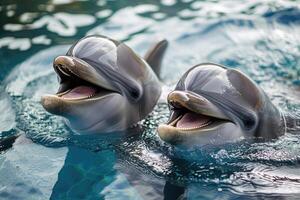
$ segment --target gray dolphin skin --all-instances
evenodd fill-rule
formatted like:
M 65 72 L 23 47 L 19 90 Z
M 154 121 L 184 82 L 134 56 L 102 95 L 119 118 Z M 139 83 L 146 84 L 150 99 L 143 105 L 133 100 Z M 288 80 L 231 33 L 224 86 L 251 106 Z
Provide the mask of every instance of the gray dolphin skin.
M 284 134 L 286 130 L 286 126 L 285 119 L 281 112 L 274 106 L 266 94 L 257 84 L 244 74 L 237 70 L 211 63 L 204 63 L 193 67 L 184 74 L 177 84 L 175 90 L 168 95 L 168 102 L 171 114 L 167 123 L 159 125 L 158 129 L 158 133 L 161 139 L 171 144 L 186 145 L 197 144 L 201 145 L 214 144 L 221 144 L 236 141 L 242 138 L 262 138 L 271 139 L 276 138 Z
M 167 46 L 167 42 L 163 40 L 155 45 L 147 55 L 151 58 L 150 62 L 151 68 L 147 62 L 136 54 L 125 44 L 104 36 L 92 36 L 84 37 L 71 46 L 66 55 L 55 58 L 53 65 L 55 71 L 60 85 L 57 93 L 52 95 L 46 95 L 41 98 L 41 104 L 50 113 L 64 117 L 67 125 L 76 132 L 81 133 L 107 133 L 117 131 L 124 131 L 144 118 L 150 113 L 160 97 L 161 91 L 161 85 L 154 71 L 159 71 L 162 58 Z

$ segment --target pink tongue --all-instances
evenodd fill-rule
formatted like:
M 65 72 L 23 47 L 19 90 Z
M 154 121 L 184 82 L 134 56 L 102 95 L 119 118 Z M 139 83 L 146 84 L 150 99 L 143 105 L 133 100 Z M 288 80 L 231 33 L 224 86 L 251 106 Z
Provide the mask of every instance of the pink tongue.
M 91 87 L 85 86 L 80 86 L 73 88 L 73 89 L 66 93 L 67 94 L 62 95 L 63 98 L 70 99 L 77 99 L 89 97 L 95 94 L 96 93 L 96 89 Z
M 195 128 L 200 127 L 205 124 L 209 122 L 211 119 L 210 117 L 195 113 L 194 113 L 188 112 L 190 113 L 185 113 L 183 117 L 177 122 L 176 127 L 181 128 Z

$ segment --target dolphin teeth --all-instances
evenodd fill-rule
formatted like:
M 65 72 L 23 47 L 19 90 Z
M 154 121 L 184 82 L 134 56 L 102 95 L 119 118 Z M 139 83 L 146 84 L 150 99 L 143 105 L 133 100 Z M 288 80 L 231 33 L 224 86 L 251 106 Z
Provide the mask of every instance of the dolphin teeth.
M 66 98 L 62 97 L 63 99 L 70 100 L 81 100 L 88 99 L 94 96 L 95 95 L 90 95 L 92 96 L 85 97 L 71 98 Z
M 213 120 L 211 120 L 199 126 L 192 127 L 188 128 L 181 128 L 175 127 L 176 129 L 181 130 L 192 130 L 202 128 L 207 126 L 213 123 Z
M 69 100 L 79 100 L 88 99 L 92 97 L 96 96 L 97 92 L 97 90 L 96 88 L 82 85 L 81 86 L 77 86 L 63 93 L 58 94 L 56 95 L 64 99 Z
M 94 97 L 96 95 L 94 94 L 90 95 L 89 94 L 88 98 Z
M 68 90 L 67 90 L 61 93 L 57 93 L 56 95 L 60 97 L 60 96 L 64 96 L 63 95 L 68 93 L 71 89 L 70 89 Z
M 61 65 L 57 67 L 60 72 L 67 76 L 72 77 L 70 76 L 75 76 L 80 77 L 70 69 L 67 67 L 63 65 Z
M 176 123 L 184 116 L 179 116 L 179 117 L 174 120 L 174 121 L 169 124 L 169 125 L 174 127 L 175 128 L 179 130 L 188 130 L 186 131 L 191 130 L 202 128 L 207 126 L 213 123 L 214 121 L 215 120 L 210 120 L 206 122 L 205 123 L 198 126 L 186 128 L 182 128 L 176 127 Z
M 70 76 L 68 77 L 72 76 L 65 71 L 69 71 L 68 72 L 71 70 L 68 70 L 68 68 L 62 66 L 58 66 L 57 68 L 60 72 L 66 76 Z

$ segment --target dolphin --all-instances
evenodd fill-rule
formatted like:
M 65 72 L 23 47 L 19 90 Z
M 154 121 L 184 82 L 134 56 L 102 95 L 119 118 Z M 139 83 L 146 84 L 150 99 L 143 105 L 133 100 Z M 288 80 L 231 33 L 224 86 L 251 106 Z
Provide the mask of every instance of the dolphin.
M 92 35 L 81 39 L 71 46 L 65 56 L 59 56 L 54 59 L 53 66 L 58 78 L 59 88 L 56 94 L 46 95 L 42 96 L 41 101 L 42 106 L 50 113 L 61 116 L 65 119 L 66 124 L 74 131 L 78 133 L 106 133 L 126 130 L 147 116 L 152 111 L 160 96 L 161 92 L 161 85 L 156 73 L 158 73 L 161 65 L 161 61 L 167 46 L 167 41 L 163 40 L 159 42 L 147 52 L 145 59 L 141 58 L 130 48 L 125 44 L 105 36 L 97 35 Z
M 158 126 L 158 134 L 165 142 L 184 146 L 194 144 L 204 145 L 215 144 L 222 144 L 239 140 L 245 138 L 256 138 L 271 139 L 276 138 L 284 134 L 286 130 L 286 121 L 284 116 L 280 110 L 274 105 L 264 91 L 253 81 L 245 74 L 235 69 L 231 69 L 224 66 L 212 63 L 204 63 L 195 66 L 190 69 L 181 77 L 174 90 L 168 95 L 167 99 L 170 111 L 170 116 L 168 122 Z

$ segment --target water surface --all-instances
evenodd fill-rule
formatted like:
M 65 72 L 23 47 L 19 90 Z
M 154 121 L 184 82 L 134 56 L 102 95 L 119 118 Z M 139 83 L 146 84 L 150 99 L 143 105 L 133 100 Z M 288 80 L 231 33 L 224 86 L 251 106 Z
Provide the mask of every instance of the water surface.
M 76 135 L 65 126 L 61 118 L 47 114 L 39 103 L 40 95 L 47 93 L 54 93 L 57 87 L 57 82 L 51 66 L 55 56 L 64 54 L 72 43 L 85 35 L 102 34 L 125 42 L 142 56 L 148 47 L 161 38 L 167 38 L 170 43 L 163 65 L 161 77 L 167 91 L 173 88 L 179 78 L 187 69 L 201 62 L 213 62 L 223 64 L 240 70 L 252 77 L 266 92 L 275 104 L 283 111 L 295 117 L 300 117 L 300 4 L 296 1 L 261 0 L 235 1 L 211 1 L 177 0 L 145 1 L 141 3 L 137 1 L 81 1 L 63 0 L 41 1 L 24 1 L 12 0 L 0 3 L 0 57 L 0 139 L 17 134 L 21 135 L 10 149 L 0 153 L 0 199 L 175 199 L 180 196 L 189 199 L 297 199 L 300 194 L 300 136 L 289 133 L 275 141 L 260 143 L 253 143 L 246 141 L 215 147 L 192 149 L 179 149 L 168 145 L 159 139 L 156 132 L 157 124 L 167 121 L 168 113 L 167 105 L 161 101 L 147 119 L 134 130 L 138 134 L 128 137 L 92 137 Z

